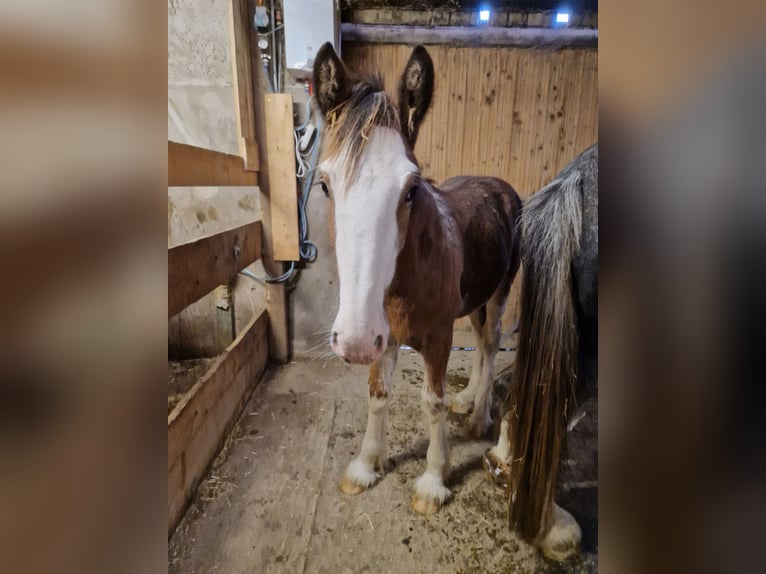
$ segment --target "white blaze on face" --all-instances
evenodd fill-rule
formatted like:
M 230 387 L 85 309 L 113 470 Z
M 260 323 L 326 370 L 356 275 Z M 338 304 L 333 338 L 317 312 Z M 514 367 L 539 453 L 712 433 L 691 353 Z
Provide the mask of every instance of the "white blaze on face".
M 333 193 L 336 237 L 335 242 L 340 285 L 340 307 L 332 329 L 331 342 L 333 350 L 343 358 L 356 363 L 370 363 L 382 354 L 388 343 L 389 327 L 383 306 L 384 293 L 393 278 L 400 245 L 397 212 L 403 187 L 411 174 L 418 172 L 418 168 L 407 156 L 407 151 L 401 136 L 396 130 L 379 127 L 372 130 L 353 181 L 347 181 L 343 154 L 322 163 L 320 167 Z

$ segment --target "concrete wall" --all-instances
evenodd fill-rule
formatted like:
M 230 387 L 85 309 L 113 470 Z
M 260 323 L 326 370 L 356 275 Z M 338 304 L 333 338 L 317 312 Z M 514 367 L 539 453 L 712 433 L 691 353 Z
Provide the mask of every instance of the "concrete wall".
M 228 0 L 168 0 L 168 139 L 230 153 L 238 153 L 235 102 L 229 42 Z M 244 224 L 260 218 L 260 203 L 258 189 L 253 187 L 231 188 L 168 188 L 168 245 L 171 246 Z M 216 355 L 232 338 L 221 332 L 220 325 L 225 311 L 216 308 L 216 297 L 210 294 L 169 321 L 169 353 L 172 358 Z M 263 289 L 251 279 L 239 276 L 234 285 L 236 327 L 238 332 L 263 305 Z

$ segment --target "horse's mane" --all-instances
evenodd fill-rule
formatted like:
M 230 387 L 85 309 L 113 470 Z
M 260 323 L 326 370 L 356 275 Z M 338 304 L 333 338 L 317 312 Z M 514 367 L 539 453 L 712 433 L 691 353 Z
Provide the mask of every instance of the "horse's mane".
M 390 95 L 384 91 L 383 80 L 379 74 L 365 76 L 353 86 L 351 96 L 329 114 L 331 118 L 329 129 L 329 140 L 323 155 L 327 158 L 339 158 L 346 166 L 348 177 L 353 178 L 358 167 L 358 162 L 366 146 L 370 131 L 376 127 L 385 127 L 400 130 L 400 122 L 397 109 Z

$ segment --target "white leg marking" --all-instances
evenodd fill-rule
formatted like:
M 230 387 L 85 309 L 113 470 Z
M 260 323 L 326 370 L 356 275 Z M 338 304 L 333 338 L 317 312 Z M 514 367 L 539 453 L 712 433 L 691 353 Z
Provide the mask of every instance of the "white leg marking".
M 509 437 L 509 414 L 506 414 L 501 423 L 500 433 L 497 445 L 490 449 L 491 454 L 498 462 L 503 463 L 510 464 L 512 455 Z
M 359 455 L 348 465 L 341 484 L 341 489 L 348 494 L 355 494 L 373 485 L 385 472 L 384 464 L 386 455 L 385 444 L 385 437 L 388 407 L 388 397 L 383 398 L 369 397 L 368 402 L 368 420 Z M 393 375 L 397 359 L 398 345 L 390 345 L 378 362 L 378 367 L 387 395 L 391 393 Z
M 350 463 L 346 471 L 345 477 L 351 482 L 364 488 L 371 486 L 383 475 L 383 460 L 385 448 L 385 424 L 388 399 L 371 397 L 368 402 L 368 421 L 360 452 L 357 458 Z
M 444 484 L 449 472 L 449 453 L 446 435 L 446 408 L 444 401 L 428 390 L 428 380 L 426 375 L 422 395 L 423 408 L 429 428 L 429 445 L 427 453 L 427 469 L 416 481 L 413 502 L 414 509 L 423 514 L 430 514 L 437 511 L 450 496 L 450 491 Z

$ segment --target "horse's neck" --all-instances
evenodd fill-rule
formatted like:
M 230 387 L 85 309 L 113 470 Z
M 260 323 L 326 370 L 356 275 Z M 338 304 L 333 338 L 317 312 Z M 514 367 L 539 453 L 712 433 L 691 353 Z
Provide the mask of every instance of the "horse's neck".
M 459 285 L 459 277 L 462 270 L 462 239 L 457 231 L 458 227 L 449 207 L 436 189 L 429 187 L 421 191 L 423 196 L 417 198 L 410 217 L 405 244 L 399 256 L 394 281 L 395 288 L 402 293 L 413 292 L 424 287 L 425 283 L 442 285 L 447 292 L 452 284 Z

